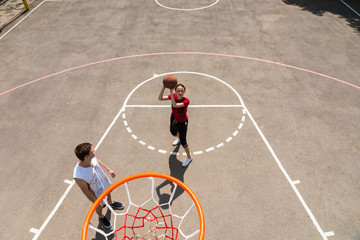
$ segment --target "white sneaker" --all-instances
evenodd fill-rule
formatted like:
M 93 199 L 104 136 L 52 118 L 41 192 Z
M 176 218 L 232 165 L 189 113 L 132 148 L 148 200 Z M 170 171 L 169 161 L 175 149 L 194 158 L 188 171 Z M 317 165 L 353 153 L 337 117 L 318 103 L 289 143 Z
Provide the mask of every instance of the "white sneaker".
M 187 158 L 182 164 L 183 168 L 184 167 L 188 166 L 191 162 L 192 160 L 192 158 Z
M 178 138 L 171 144 L 174 146 L 178 145 L 180 143 L 180 139 Z

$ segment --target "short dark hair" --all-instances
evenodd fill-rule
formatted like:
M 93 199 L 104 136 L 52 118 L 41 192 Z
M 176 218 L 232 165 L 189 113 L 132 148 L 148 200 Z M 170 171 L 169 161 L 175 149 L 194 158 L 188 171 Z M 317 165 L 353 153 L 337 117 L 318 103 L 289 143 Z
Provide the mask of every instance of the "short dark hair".
M 74 152 L 78 159 L 82 161 L 84 160 L 85 156 L 89 155 L 91 150 L 92 144 L 88 143 L 83 143 L 79 144 L 75 149 Z

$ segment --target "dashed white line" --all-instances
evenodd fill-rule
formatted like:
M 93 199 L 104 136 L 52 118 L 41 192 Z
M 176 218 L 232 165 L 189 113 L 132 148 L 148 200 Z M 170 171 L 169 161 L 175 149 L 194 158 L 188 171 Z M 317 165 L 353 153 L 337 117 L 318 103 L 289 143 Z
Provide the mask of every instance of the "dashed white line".
M 241 129 L 243 125 L 243 123 L 240 123 L 238 129 Z
M 206 151 L 207 152 L 213 151 L 215 148 L 213 147 L 209 147 L 211 148 L 207 148 Z
M 226 139 L 226 142 L 230 142 L 232 139 L 232 137 L 230 137 Z
M 203 153 L 203 151 L 197 151 L 192 153 L 195 155 L 198 155 Z
M 168 152 L 165 150 L 159 149 L 158 152 L 166 154 Z
M 233 136 L 236 136 L 239 132 L 237 129 L 235 132 L 234 130 Z
M 126 128 L 129 133 L 133 132 L 132 131 L 130 128 L 131 127 L 128 127 Z
M 152 146 L 150 144 L 147 148 L 151 150 L 154 150 L 156 148 Z
M 223 144 L 225 143 L 221 143 L 217 145 L 217 148 L 219 148 L 225 145 Z
M 141 140 L 138 142 L 142 145 L 146 145 L 147 144 L 143 141 Z
M 133 139 L 134 137 L 135 141 L 138 137 L 136 135 L 132 134 L 133 135 L 131 135 Z
M 129 126 L 128 125 L 127 121 L 123 121 L 125 126 Z
M 122 114 L 123 119 L 127 118 L 126 117 L 125 113 Z

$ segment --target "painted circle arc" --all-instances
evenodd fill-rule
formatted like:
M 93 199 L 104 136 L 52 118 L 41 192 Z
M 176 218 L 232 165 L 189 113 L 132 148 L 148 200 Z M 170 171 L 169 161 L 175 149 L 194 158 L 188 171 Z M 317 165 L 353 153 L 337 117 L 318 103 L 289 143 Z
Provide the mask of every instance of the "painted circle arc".
M 247 110 L 245 105 L 239 93 L 230 85 L 226 82 L 214 76 L 208 74 L 196 72 L 188 71 L 179 71 L 175 72 L 171 72 L 159 74 L 154 74 L 154 76 L 144 81 L 136 86 L 129 94 L 126 98 L 122 107 L 118 115 L 122 115 L 123 123 L 127 131 L 131 136 L 135 140 L 140 144 L 152 151 L 156 151 L 160 153 L 167 154 L 166 150 L 159 148 L 146 140 L 142 138 L 136 133 L 132 130 L 131 125 L 127 120 L 126 115 L 126 108 L 134 106 L 132 105 L 127 105 L 131 97 L 136 91 L 138 89 L 145 84 L 151 81 L 162 77 L 168 74 L 186 74 L 199 75 L 210 79 L 215 80 L 226 86 L 234 93 L 238 100 L 240 104 L 235 104 L 230 106 L 236 108 L 241 109 L 240 113 L 242 114 L 239 118 L 240 122 L 238 126 L 234 131 L 229 133 L 224 139 L 220 139 L 218 143 L 212 146 L 208 146 L 202 149 L 197 149 L 191 153 L 197 155 L 212 151 L 219 148 L 223 147 L 227 143 L 231 141 L 236 137 L 243 126 L 246 118 Z M 167 105 L 160 105 L 156 107 L 164 106 L 165 107 L 170 107 Z M 217 105 L 217 107 L 225 107 L 225 105 Z M 173 152 L 171 154 L 177 154 L 179 153 Z M 207 107 L 207 105 L 203 105 L 202 107 Z M 144 107 L 147 105 L 143 105 L 140 107 Z M 150 107 L 155 107 L 154 105 Z M 138 105 L 135 106 L 139 107 Z M 188 106 L 191 107 L 191 105 Z
M 214 1 L 216 2 L 211 3 L 208 5 L 202 7 L 192 8 L 177 8 L 168 6 L 159 2 L 159 0 L 155 0 L 156 3 L 160 6 L 164 8 L 166 8 L 172 10 L 183 11 L 187 11 L 200 10 L 212 7 L 213 6 L 219 2 L 219 0 Z
M 191 55 L 224 57 L 241 59 L 266 63 L 280 66 L 306 72 L 323 77 L 328 79 L 333 80 L 346 85 L 356 88 L 360 90 L 360 86 L 353 84 L 337 78 L 326 75 L 321 73 L 306 69 L 274 61 L 257 58 L 242 56 L 238 55 L 224 54 L 217 53 L 197 52 L 163 52 L 161 53 L 151 53 L 134 55 L 130 55 L 121 57 L 117 57 L 85 64 L 66 69 L 50 74 L 22 84 L 0 93 L 0 96 L 4 95 L 18 89 L 34 83 L 64 73 L 74 70 L 95 65 L 109 62 L 113 61 L 122 60 L 140 57 L 158 56 L 167 55 Z

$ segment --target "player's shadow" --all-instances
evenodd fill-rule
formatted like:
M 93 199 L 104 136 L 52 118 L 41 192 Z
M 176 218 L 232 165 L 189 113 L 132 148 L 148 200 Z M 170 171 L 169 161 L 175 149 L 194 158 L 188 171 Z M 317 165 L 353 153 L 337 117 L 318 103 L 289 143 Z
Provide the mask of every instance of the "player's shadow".
M 95 238 L 92 238 L 92 240 L 110 240 L 114 239 L 115 235 L 113 234 L 109 235 L 107 238 L 100 233 L 98 232 L 96 232 Z M 97 228 L 107 234 L 108 234 L 113 231 L 113 229 L 114 225 L 111 229 L 106 229 L 99 221 Z M 110 210 L 108 208 L 105 215 L 107 219 L 111 222 L 114 222 L 111 219 L 111 217 L 112 215 Z
M 158 186 L 156 188 L 156 192 L 159 198 L 159 205 L 160 205 L 162 209 L 167 209 L 172 205 L 173 201 L 181 195 L 184 191 L 184 189 L 179 186 L 178 185 L 176 189 L 173 197 L 171 201 L 170 202 L 171 195 L 173 192 L 176 185 L 172 181 L 166 180 Z M 188 167 L 183 167 L 181 161 L 177 159 L 176 153 L 178 153 L 180 147 L 180 143 L 174 150 L 173 153 L 175 154 L 170 154 L 169 158 L 169 162 L 170 174 L 171 176 L 176 178 L 183 182 L 184 182 L 184 174 Z M 170 185 L 170 190 L 167 194 L 166 192 L 161 193 L 162 188 L 167 187 L 165 186 Z

